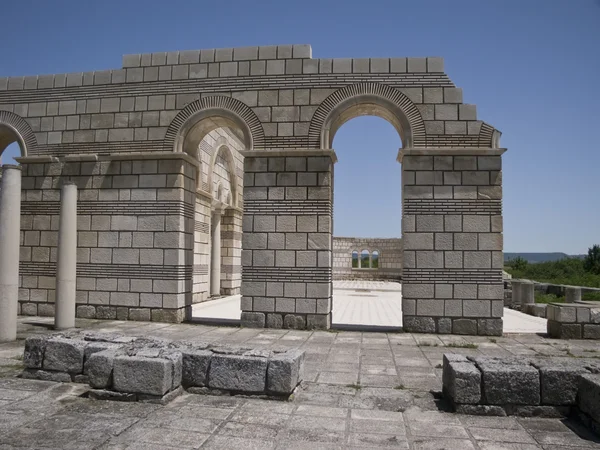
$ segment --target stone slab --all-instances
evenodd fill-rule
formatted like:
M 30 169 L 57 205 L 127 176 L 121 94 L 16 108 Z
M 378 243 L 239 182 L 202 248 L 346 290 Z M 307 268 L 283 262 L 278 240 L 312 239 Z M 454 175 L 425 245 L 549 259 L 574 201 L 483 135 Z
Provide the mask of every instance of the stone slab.
M 81 374 L 83 371 L 85 342 L 77 339 L 59 338 L 52 338 L 47 341 L 44 356 L 43 368 L 47 370 L 65 372 L 75 374 Z
M 209 372 L 209 387 L 219 389 L 223 389 L 240 392 L 257 393 L 265 392 L 268 360 L 264 358 L 239 355 L 230 355 L 214 354 L 211 360 Z
M 288 395 L 292 393 L 295 388 L 304 377 L 304 352 L 299 350 L 291 350 L 284 353 L 280 353 L 275 355 L 269 359 L 267 374 L 267 392 L 278 394 Z
M 173 372 L 172 361 L 164 358 L 154 358 L 142 356 L 128 356 L 125 355 L 114 358 L 113 379 L 113 387 L 115 391 L 122 392 L 162 396 L 172 389 L 173 381 Z

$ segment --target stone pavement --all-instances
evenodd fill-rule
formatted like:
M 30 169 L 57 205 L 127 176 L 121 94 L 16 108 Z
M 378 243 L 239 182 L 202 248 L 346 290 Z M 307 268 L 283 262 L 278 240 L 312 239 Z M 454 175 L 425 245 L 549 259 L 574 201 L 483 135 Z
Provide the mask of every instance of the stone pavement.
M 402 319 L 401 298 L 402 288 L 400 283 L 382 281 L 336 280 L 333 285 L 333 300 L 332 323 L 335 327 L 355 327 L 361 325 L 376 328 L 398 328 L 402 326 Z M 193 317 L 212 320 L 224 319 L 228 321 L 239 322 L 241 313 L 240 304 L 241 295 L 234 295 L 193 305 Z M 520 312 L 504 308 L 504 333 L 546 333 L 546 319 L 530 316 Z
M 529 418 L 461 416 L 446 412 L 447 406 L 429 392 L 441 390 L 441 365 L 443 353 L 528 356 L 549 355 L 600 357 L 596 342 L 551 340 L 532 334 L 496 338 L 461 336 L 249 329 L 183 324 L 77 320 L 78 326 L 101 331 L 114 331 L 129 335 L 146 335 L 248 345 L 264 348 L 303 348 L 307 355 L 305 380 L 291 402 L 283 402 L 237 397 L 220 397 L 185 394 L 166 406 L 95 401 L 80 397 L 88 387 L 82 385 L 64 384 L 18 379 L 23 341 L 0 345 L 0 450 L 31 449 L 193 449 L 370 449 L 399 448 L 421 450 L 578 450 L 600 448 L 600 440 L 569 421 Z M 19 339 L 35 333 L 47 333 L 53 319 L 24 317 L 19 320 Z

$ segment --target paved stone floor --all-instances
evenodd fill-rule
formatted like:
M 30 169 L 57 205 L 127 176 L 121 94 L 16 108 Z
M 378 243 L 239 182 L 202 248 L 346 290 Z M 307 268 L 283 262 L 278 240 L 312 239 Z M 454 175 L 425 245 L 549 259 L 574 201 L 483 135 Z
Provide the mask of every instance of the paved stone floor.
M 33 449 L 96 449 L 109 450 L 132 449 L 368 449 L 399 448 L 419 450 L 576 450 L 600 448 L 600 441 L 575 423 L 553 419 L 540 419 L 463 416 L 445 412 L 446 406 L 429 392 L 441 388 L 442 353 L 530 356 L 538 354 L 549 355 L 600 357 L 598 342 L 553 340 L 530 333 L 497 338 L 426 335 L 395 333 L 334 332 L 249 329 L 186 324 L 174 325 L 154 323 L 78 320 L 77 326 L 102 331 L 114 331 L 129 335 L 143 335 L 249 345 L 264 348 L 303 348 L 307 353 L 306 376 L 293 401 L 283 402 L 237 397 L 219 397 L 185 394 L 166 406 L 96 401 L 80 397 L 87 390 L 84 385 L 63 384 L 19 379 L 24 337 L 36 333 L 47 333 L 53 319 L 32 317 L 19 318 L 19 341 L 0 345 L 0 450 Z
M 355 327 L 361 325 L 372 327 L 380 327 L 397 328 L 402 326 L 401 295 L 401 283 L 378 281 L 356 281 L 336 280 L 334 283 L 332 321 L 333 325 L 339 327 Z M 193 317 L 211 321 L 222 319 L 239 323 L 241 313 L 240 306 L 240 295 L 234 295 L 197 304 L 193 308 Z M 504 329 L 506 333 L 546 333 L 546 319 L 530 316 L 517 311 L 504 309 Z

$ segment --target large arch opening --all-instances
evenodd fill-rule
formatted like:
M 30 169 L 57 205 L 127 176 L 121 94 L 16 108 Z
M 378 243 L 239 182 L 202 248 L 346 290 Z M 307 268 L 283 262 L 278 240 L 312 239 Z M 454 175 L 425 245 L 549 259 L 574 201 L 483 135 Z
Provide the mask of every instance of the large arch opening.
M 241 258 L 241 205 L 243 201 L 243 157 L 241 152 L 252 147 L 252 136 L 248 127 L 240 117 L 230 111 L 217 109 L 205 109 L 190 115 L 180 128 L 174 143 L 173 151 L 186 153 L 197 159 L 194 235 L 192 257 L 193 272 L 191 320 L 201 322 L 236 323 L 240 318 Z
M 384 101 L 368 97 L 357 100 L 347 101 L 336 109 L 336 113 L 325 122 L 322 136 L 323 144 L 335 149 L 338 160 L 335 166 L 333 222 L 333 276 L 334 280 L 332 322 L 334 327 L 358 326 L 398 328 L 402 325 L 401 285 L 402 259 L 401 228 L 402 219 L 401 166 L 395 162 L 398 150 L 410 137 L 410 126 L 403 120 L 401 111 Z

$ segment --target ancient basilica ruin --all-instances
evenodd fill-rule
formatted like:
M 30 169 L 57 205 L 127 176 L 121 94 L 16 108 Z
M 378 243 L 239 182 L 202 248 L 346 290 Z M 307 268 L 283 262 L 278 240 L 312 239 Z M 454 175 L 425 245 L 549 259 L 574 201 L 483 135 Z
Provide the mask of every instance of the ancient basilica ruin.
M 0 152 L 16 140 L 21 148 L 20 169 L 5 167 L 4 174 L 20 170 L 20 216 L 8 218 L 9 202 L 2 203 L 3 226 L 20 228 L 19 247 L 6 231 L 0 238 L 4 266 L 16 265 L 15 247 L 19 255 L 18 273 L 5 271 L 0 302 L 16 304 L 21 315 L 53 315 L 56 298 L 56 273 L 61 188 L 67 181 L 77 185 L 76 313 L 78 317 L 175 322 L 188 320 L 193 305 L 216 296 L 241 293 L 241 325 L 251 327 L 328 329 L 331 323 L 333 277 L 371 277 L 352 263 L 364 249 L 371 268 L 376 260 L 381 278 L 402 280 L 403 329 L 415 332 L 497 335 L 502 333 L 503 300 L 502 183 L 500 133 L 477 117 L 475 105 L 464 104 L 462 92 L 445 73 L 442 58 L 314 59 L 309 45 L 272 46 L 125 55 L 122 68 L 94 72 L 0 78 Z M 348 120 L 361 115 L 377 115 L 393 125 L 403 142 L 397 157 L 402 169 L 402 239 L 385 242 L 357 243 L 332 236 L 333 179 L 336 157 L 332 144 L 336 131 Z

